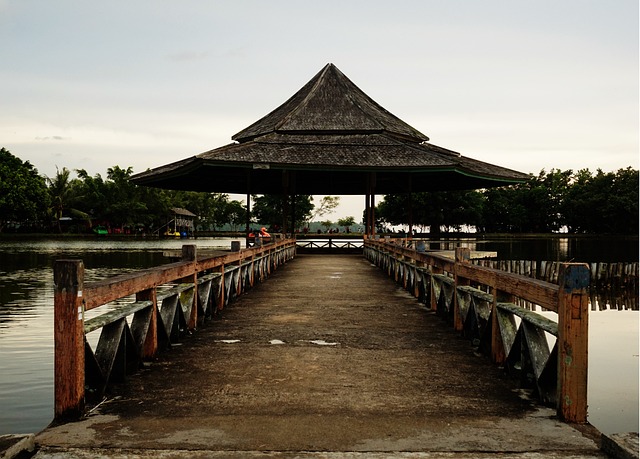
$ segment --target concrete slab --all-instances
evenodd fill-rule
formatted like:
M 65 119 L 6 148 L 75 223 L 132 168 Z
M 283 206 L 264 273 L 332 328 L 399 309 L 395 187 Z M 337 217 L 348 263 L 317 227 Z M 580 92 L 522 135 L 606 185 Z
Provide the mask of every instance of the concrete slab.
M 638 432 L 630 432 L 628 433 L 622 433 L 606 435 L 602 435 L 602 440 L 601 449 L 609 455 L 610 457 L 618 459 L 638 459 L 639 455 L 639 436 Z
M 6 435 L 0 435 L 0 459 L 12 459 L 20 457 L 25 457 L 35 451 L 35 434 L 8 434 Z
M 361 256 L 304 255 L 278 269 L 269 280 L 238 299 L 217 318 L 121 386 L 114 389 L 110 399 L 84 420 L 46 429 L 36 437 L 41 448 L 37 458 L 70 457 L 188 457 L 250 457 L 492 457 L 604 457 L 589 426 L 579 429 L 557 421 L 554 410 L 537 406 L 490 362 L 475 354 L 471 345 Z

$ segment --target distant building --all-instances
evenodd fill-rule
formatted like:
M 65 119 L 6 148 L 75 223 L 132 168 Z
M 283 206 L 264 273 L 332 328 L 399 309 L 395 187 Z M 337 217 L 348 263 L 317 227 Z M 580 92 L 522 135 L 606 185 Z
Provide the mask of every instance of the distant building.
M 165 236 L 184 237 L 188 237 L 193 235 L 195 229 L 194 224 L 194 219 L 198 216 L 186 209 L 180 208 L 172 208 L 169 222 L 167 222 Z

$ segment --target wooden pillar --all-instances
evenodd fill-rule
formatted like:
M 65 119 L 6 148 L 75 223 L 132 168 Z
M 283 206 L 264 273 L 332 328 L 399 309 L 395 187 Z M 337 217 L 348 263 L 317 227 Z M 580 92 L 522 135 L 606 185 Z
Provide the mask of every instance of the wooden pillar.
M 196 267 L 197 259 L 197 246 L 194 244 L 186 244 L 182 246 L 182 261 L 192 262 L 194 265 L 193 273 L 183 280 L 189 283 L 193 283 L 194 293 L 190 317 L 186 318 L 188 322 L 186 327 L 190 330 L 197 328 L 198 310 L 198 299 L 197 276 L 197 271 Z
M 144 343 L 143 342 L 141 357 L 144 359 L 150 359 L 156 355 L 158 348 L 158 331 L 157 324 L 158 326 L 157 305 L 157 292 L 156 287 L 136 293 L 136 301 L 152 301 L 151 311 L 151 315 Z
M 367 237 L 371 234 L 370 229 L 370 206 L 369 187 L 367 184 L 367 191 L 365 194 L 365 232 L 364 230 L 365 237 Z
M 376 176 L 375 172 L 368 173 L 366 186 L 367 188 L 367 193 L 365 198 L 366 202 L 366 215 L 365 232 L 367 236 L 372 237 L 375 233 L 375 190 Z
M 559 278 L 558 327 L 558 374 L 557 407 L 558 415 L 566 422 L 587 423 L 587 382 L 588 360 L 588 289 L 590 277 L 590 271 L 586 264 L 563 263 L 560 267 Z
M 408 236 L 409 238 L 413 238 L 413 203 L 412 194 L 413 193 L 409 192 L 408 197 L 408 218 L 409 222 L 408 223 Z
M 85 358 L 83 289 L 84 275 L 84 268 L 82 260 L 57 260 L 54 265 L 54 386 L 54 416 L 55 420 L 77 419 L 83 414 L 85 405 L 84 393 L 85 379 Z
M 246 196 L 246 202 L 247 200 L 246 209 L 246 213 L 245 230 L 246 234 L 248 234 L 250 229 L 251 223 L 251 194 L 248 192 Z
M 249 248 L 250 244 L 249 237 L 250 228 L 251 224 L 251 172 L 249 169 L 247 172 L 247 181 L 246 204 L 246 209 L 245 242 L 245 248 Z
M 371 201 L 370 208 L 371 228 L 371 234 L 373 237 L 376 233 L 375 221 L 375 193 L 372 192 L 370 195 Z
M 291 237 L 295 237 L 296 223 L 296 174 L 294 170 L 290 174 L 290 183 L 291 207 Z
M 289 230 L 288 224 L 289 204 L 290 177 L 289 171 L 283 169 L 282 174 L 282 230 L 283 234 L 288 234 Z
M 459 277 L 457 267 L 459 263 L 469 263 L 470 257 L 470 248 L 458 247 L 455 250 L 455 265 L 454 270 L 455 286 L 454 297 L 453 324 L 456 331 L 463 331 L 463 321 L 460 313 L 460 309 L 457 291 L 457 286 L 469 285 L 469 281 L 467 279 Z
M 408 184 L 408 226 L 409 226 L 408 230 L 408 234 L 409 238 L 413 238 L 413 210 L 412 187 L 412 175 L 408 174 L 407 182 Z

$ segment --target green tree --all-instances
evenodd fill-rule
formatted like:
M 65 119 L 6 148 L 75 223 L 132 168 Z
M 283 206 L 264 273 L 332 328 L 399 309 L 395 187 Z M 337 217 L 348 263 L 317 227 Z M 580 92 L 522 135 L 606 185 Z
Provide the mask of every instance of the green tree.
M 546 233 L 558 231 L 564 226 L 564 217 L 562 211 L 563 203 L 571 185 L 573 174 L 571 170 L 563 171 L 553 168 L 548 174 L 543 169 L 538 176 L 532 176 L 527 182 L 513 186 L 486 190 L 483 194 L 485 198 L 482 229 L 488 232 Z
M 229 202 L 228 201 L 226 210 L 228 223 L 232 226 L 232 231 L 237 231 L 246 224 L 246 207 L 241 201 L 233 200 Z
M 313 210 L 309 217 L 308 224 L 313 220 L 314 221 L 318 218 L 322 217 L 336 209 L 339 205 L 340 201 L 340 196 L 324 196 L 320 201 L 320 206 L 314 206 Z
M 517 197 L 520 192 L 516 189 L 508 187 L 486 189 L 484 195 L 485 201 L 483 206 L 482 219 L 482 223 L 479 229 L 482 232 L 492 232 L 496 233 L 511 232 L 515 232 L 520 230 L 519 225 L 526 217 L 526 210 L 522 204 L 517 201 Z
M 450 191 L 448 192 L 424 192 L 408 194 L 392 194 L 386 195 L 376 208 L 376 218 L 379 222 L 391 225 L 407 225 L 411 222 L 415 226 L 424 229 L 429 227 L 431 233 L 436 234 L 442 231 L 458 230 L 464 225 L 479 225 L 481 221 L 484 199 L 477 191 Z
M 89 222 L 89 226 L 91 226 L 91 222 L 89 214 L 77 208 L 76 205 L 81 200 L 83 192 L 78 179 L 71 179 L 69 170 L 65 167 L 60 171 L 56 166 L 56 175 L 52 178 L 46 177 L 51 204 L 50 208 L 56 222 L 57 232 L 62 233 L 61 222 L 61 218 L 65 215 L 73 217 L 78 217 Z
M 325 220 L 321 222 L 321 225 L 324 226 L 325 230 L 325 232 L 328 232 L 329 230 L 333 224 L 334 223 L 330 220 Z
M 639 217 L 638 204 L 639 188 L 638 183 L 639 175 L 638 171 L 630 167 L 613 172 L 606 173 L 599 169 L 594 176 L 588 169 L 581 170 L 577 173 L 561 207 L 568 231 L 574 233 L 611 234 L 637 234 Z
M 253 203 L 252 210 L 252 215 L 256 221 L 271 227 L 283 227 L 286 218 L 288 223 L 287 227 L 291 230 L 290 221 L 290 203 L 287 202 L 288 198 L 284 199 L 282 195 L 267 195 L 255 196 L 252 196 Z M 294 228 L 299 228 L 308 220 L 314 208 L 311 195 L 295 195 L 295 220 Z
M 11 222 L 19 223 L 38 224 L 44 220 L 50 202 L 45 180 L 28 161 L 24 162 L 4 148 L 0 148 L 0 233 Z
M 350 231 L 350 227 L 354 225 L 355 223 L 355 218 L 352 216 L 351 216 L 343 218 L 337 220 L 339 221 L 337 222 L 338 226 L 343 227 L 347 229 L 347 231 Z
M 147 208 L 144 202 L 140 201 L 138 194 L 137 186 L 128 180 L 133 173 L 132 166 L 124 170 L 118 166 L 113 166 L 107 170 L 107 181 L 105 182 L 107 201 L 107 206 L 104 212 L 106 218 L 114 225 L 122 228 L 126 226 L 130 227 L 138 223 L 140 215 L 146 212 Z

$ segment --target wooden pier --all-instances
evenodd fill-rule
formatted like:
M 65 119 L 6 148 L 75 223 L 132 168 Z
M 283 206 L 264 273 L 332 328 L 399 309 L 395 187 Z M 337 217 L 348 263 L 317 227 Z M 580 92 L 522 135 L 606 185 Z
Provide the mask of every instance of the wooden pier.
M 96 351 L 82 347 L 87 356 L 96 355 L 90 366 L 84 363 L 88 373 L 71 397 L 55 401 L 59 421 L 36 436 L 38 458 L 139 457 L 383 458 L 518 457 L 600 457 L 598 432 L 585 422 L 586 411 L 586 360 L 576 318 L 583 312 L 584 278 L 575 270 L 561 287 L 468 264 L 461 250 L 458 261 L 381 242 L 365 241 L 366 255 L 292 255 L 293 242 L 284 241 L 273 248 L 252 249 L 223 257 L 223 261 L 187 261 L 176 263 L 149 284 L 138 278 L 128 280 L 128 295 L 143 290 L 127 314 L 156 313 L 156 335 L 142 332 L 145 314 L 116 327 L 108 324 L 123 320 L 124 313 L 84 321 L 77 303 L 73 303 L 74 321 L 112 328 Z M 509 305 L 516 291 L 548 308 L 567 311 L 557 328 Z M 103 294 L 98 304 L 108 299 L 106 283 L 82 288 L 82 279 L 74 279 L 76 290 L 65 290 L 67 303 L 79 300 L 92 305 L 91 295 Z M 562 349 L 533 350 L 547 332 L 556 332 Z M 490 330 L 511 330 L 513 337 L 501 336 L 520 357 L 491 346 L 499 339 Z M 183 280 L 171 290 L 157 290 L 157 286 L 174 276 Z M 97 401 L 104 399 L 92 408 L 84 404 L 89 394 Z M 506 323 L 506 328 L 485 327 L 494 320 Z M 166 352 L 150 352 L 153 341 Z M 557 395 L 549 387 L 549 380 L 557 386 Z M 497 365 L 481 353 L 486 349 Z M 104 362 L 113 372 L 105 375 Z M 546 362 L 531 362 L 546 355 Z

